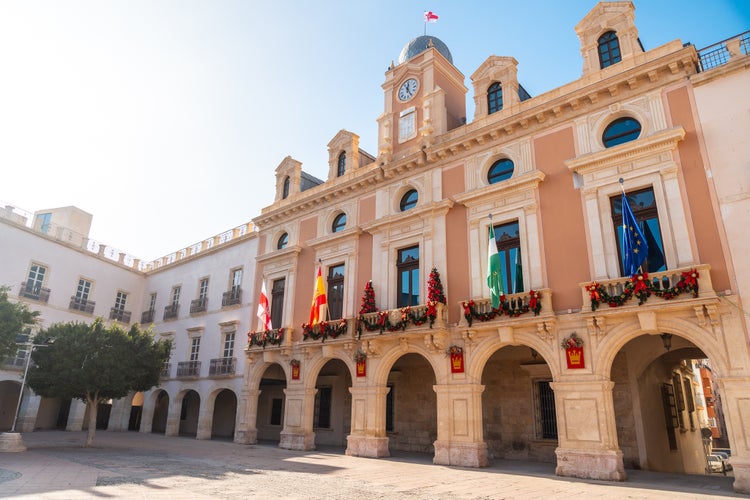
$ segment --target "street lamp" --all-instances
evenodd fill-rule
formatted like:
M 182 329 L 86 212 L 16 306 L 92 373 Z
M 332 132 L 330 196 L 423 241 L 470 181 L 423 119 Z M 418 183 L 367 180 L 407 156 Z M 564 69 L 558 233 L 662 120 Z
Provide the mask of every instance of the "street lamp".
M 21 437 L 20 433 L 16 432 L 16 427 L 23 397 L 26 379 L 30 364 L 32 352 L 38 347 L 47 347 L 54 342 L 54 338 L 47 338 L 43 344 L 36 344 L 32 342 L 25 343 L 25 346 L 28 350 L 20 391 L 14 416 L 12 428 L 10 432 L 0 434 L 0 452 L 4 451 L 6 452 L 25 451 L 26 448 Z

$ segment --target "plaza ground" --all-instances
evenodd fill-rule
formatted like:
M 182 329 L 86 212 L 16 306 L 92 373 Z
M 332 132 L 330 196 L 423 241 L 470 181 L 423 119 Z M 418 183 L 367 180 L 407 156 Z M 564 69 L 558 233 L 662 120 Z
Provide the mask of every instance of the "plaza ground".
M 274 444 L 241 445 L 226 441 L 205 441 L 131 432 L 98 431 L 92 448 L 84 448 L 85 432 L 46 431 L 22 434 L 28 451 L 17 453 L 0 453 L 0 497 L 17 499 L 144 498 L 196 499 L 211 498 L 440 499 L 591 498 L 633 498 L 640 499 L 749 497 L 732 492 L 733 477 L 671 474 L 628 470 L 628 481 L 619 483 L 556 477 L 553 464 L 496 460 L 487 468 L 477 469 L 432 465 L 430 454 L 398 453 L 387 459 L 371 459 L 345 456 L 341 448 L 325 448 L 308 452 L 281 450 Z

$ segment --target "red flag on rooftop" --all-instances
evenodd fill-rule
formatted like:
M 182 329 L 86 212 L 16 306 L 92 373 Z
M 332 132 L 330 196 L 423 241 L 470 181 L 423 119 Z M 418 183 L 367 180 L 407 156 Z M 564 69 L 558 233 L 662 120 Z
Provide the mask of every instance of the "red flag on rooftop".
M 427 23 L 436 23 L 438 20 L 438 15 L 431 11 L 425 11 L 424 14 L 424 22 Z
M 258 303 L 257 316 L 259 319 L 259 328 L 260 328 L 266 331 L 272 330 L 272 326 L 269 307 L 269 303 L 268 298 L 266 292 L 265 283 L 263 280 L 261 292 Z
M 325 289 L 322 277 L 321 267 L 319 266 L 317 274 L 311 308 L 309 325 L 312 326 L 326 320 L 327 312 L 327 301 Z

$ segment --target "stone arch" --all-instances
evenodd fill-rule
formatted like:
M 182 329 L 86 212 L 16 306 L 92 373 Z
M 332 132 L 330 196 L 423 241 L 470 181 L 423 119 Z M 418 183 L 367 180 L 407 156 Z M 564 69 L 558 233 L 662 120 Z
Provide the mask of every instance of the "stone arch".
M 291 379 L 291 368 L 288 363 L 285 364 L 278 360 L 273 361 L 265 361 L 258 363 L 246 364 L 246 367 L 252 367 L 248 370 L 247 385 L 252 390 L 259 390 L 261 380 L 266 371 L 271 365 L 275 364 L 279 365 L 285 375 L 286 382 L 289 383 Z
M 436 384 L 440 385 L 448 383 L 448 371 L 449 361 L 446 357 L 442 366 L 438 366 L 432 353 L 424 347 L 411 344 L 407 343 L 407 350 L 400 345 L 392 347 L 385 352 L 381 354 L 371 382 L 376 385 L 386 385 L 390 371 L 397 360 L 404 355 L 409 354 L 419 354 L 424 358 L 432 369 L 435 376 Z
M 356 365 L 351 356 L 342 355 L 345 353 L 333 353 L 326 355 L 321 351 L 307 362 L 307 369 L 303 364 L 302 369 L 301 378 L 303 379 L 305 387 L 309 389 L 315 389 L 317 378 L 322 368 L 331 360 L 338 360 L 343 362 L 346 366 L 352 380 L 356 380 Z
M 526 346 L 534 349 L 542 358 L 550 368 L 554 379 L 557 380 L 562 373 L 560 361 L 560 356 L 556 354 L 555 342 L 551 343 L 532 333 L 519 333 L 510 341 L 505 340 L 497 336 L 487 338 L 473 348 L 470 359 L 468 359 L 466 374 L 469 380 L 475 380 L 480 381 L 486 365 L 490 357 L 501 348 L 509 346 Z
M 224 386 L 215 389 L 206 397 L 206 412 L 210 417 L 210 437 L 233 437 L 237 427 L 237 420 L 239 405 L 239 398 L 232 388 Z M 222 406 L 217 407 L 217 402 L 222 394 L 233 397 L 233 403 L 233 408 L 226 408 Z M 231 399 L 228 403 L 232 403 Z
M 657 321 L 656 331 L 644 331 L 641 327 L 640 322 L 635 318 L 620 325 L 615 326 L 604 338 L 597 348 L 597 356 L 592 356 L 592 360 L 597 360 L 593 366 L 594 374 L 604 380 L 608 380 L 615 357 L 625 344 L 642 335 L 657 335 L 663 333 L 669 333 L 683 338 L 691 342 L 702 351 L 712 362 L 716 369 L 717 375 L 721 376 L 728 373 L 728 363 L 722 349 L 713 333 L 686 320 L 680 318 Z

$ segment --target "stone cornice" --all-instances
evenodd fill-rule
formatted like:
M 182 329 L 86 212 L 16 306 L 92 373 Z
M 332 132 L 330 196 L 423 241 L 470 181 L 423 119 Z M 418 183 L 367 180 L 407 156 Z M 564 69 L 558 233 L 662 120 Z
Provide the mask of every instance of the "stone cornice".
M 637 95 L 656 87 L 662 87 L 671 82 L 682 80 L 696 71 L 697 55 L 694 46 L 684 47 L 678 41 L 674 41 L 611 67 L 585 76 L 578 80 L 555 89 L 458 128 L 436 139 L 436 143 L 425 150 L 428 162 L 435 162 L 448 158 L 454 158 L 465 154 L 474 148 L 492 142 L 550 127 L 607 105 L 615 100 L 621 102 L 626 94 Z
M 345 240 L 352 239 L 358 236 L 363 231 L 358 227 L 354 227 L 340 232 L 325 235 L 307 241 L 306 244 L 312 248 L 317 250 L 320 247 L 334 243 L 340 240 Z
M 255 260 L 259 263 L 264 263 L 275 260 L 281 260 L 285 258 L 298 256 L 302 249 L 302 247 L 298 245 L 294 245 L 281 250 L 275 250 L 263 255 L 258 255 Z
M 488 197 L 494 197 L 514 192 L 536 189 L 546 176 L 542 171 L 535 170 L 499 183 L 490 185 L 453 196 L 455 201 L 467 207 L 482 203 Z
M 625 162 L 629 162 L 642 157 L 673 151 L 677 147 L 677 143 L 685 137 L 685 129 L 679 126 L 659 132 L 647 137 L 623 144 L 597 152 L 588 154 L 569 160 L 565 161 L 565 165 L 572 171 L 583 175 L 616 166 Z
M 406 212 L 399 212 L 369 222 L 361 225 L 362 230 L 373 234 L 383 230 L 384 227 L 400 224 L 407 224 L 409 221 L 420 218 L 425 218 L 432 219 L 436 217 L 446 215 L 455 203 L 449 199 L 445 199 L 438 202 L 432 203 L 423 207 L 416 207 Z

